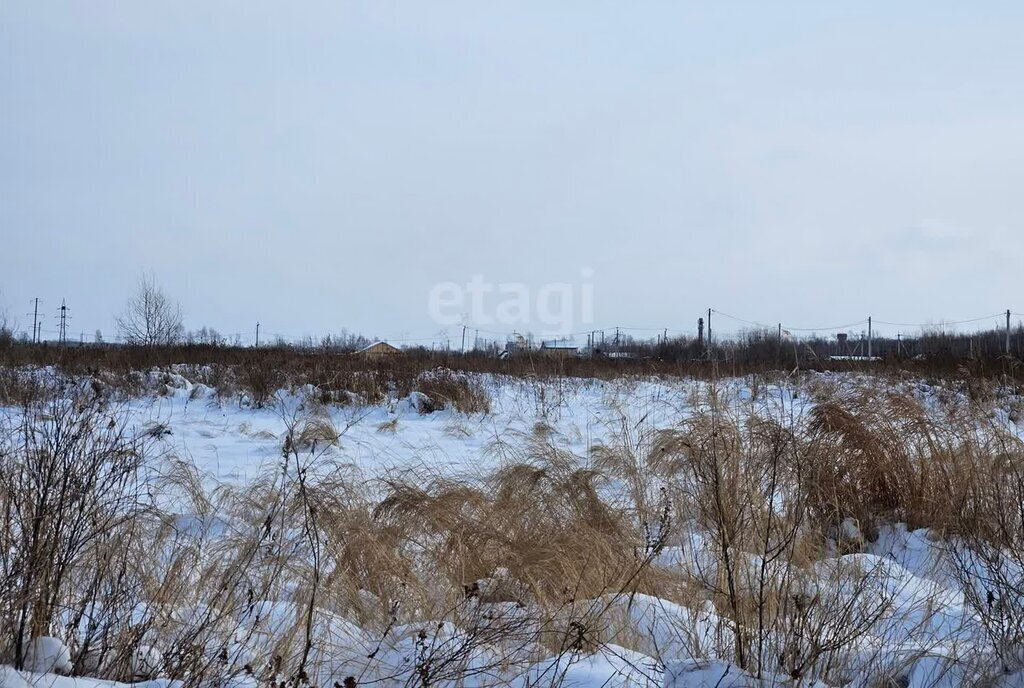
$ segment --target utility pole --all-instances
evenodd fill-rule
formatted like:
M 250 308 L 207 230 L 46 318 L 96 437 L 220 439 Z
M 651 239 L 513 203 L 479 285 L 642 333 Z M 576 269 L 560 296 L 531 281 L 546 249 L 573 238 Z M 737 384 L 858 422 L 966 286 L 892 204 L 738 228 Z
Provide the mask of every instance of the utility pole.
M 708 312 L 707 327 L 708 336 L 707 338 L 708 346 L 709 350 L 711 345 L 712 339 L 712 309 L 709 307 Z
M 466 331 L 466 327 L 465 323 L 462 327 L 462 338 L 461 353 L 465 355 L 465 339 Z
M 258 320 L 256 324 L 255 337 L 255 348 L 259 348 L 259 334 L 260 324 Z
M 1005 352 L 1008 357 L 1011 351 L 1011 344 L 1010 325 L 1011 311 L 1007 308 L 1006 315 L 1006 329 L 1005 348 Z
M 781 342 L 782 340 L 782 326 L 780 322 L 778 325 L 778 341 Z
M 870 315 L 868 318 L 868 330 L 867 353 L 867 357 L 870 359 L 872 356 L 872 340 L 873 336 L 872 329 L 872 318 Z
M 34 300 L 33 327 L 33 343 L 38 343 L 38 311 L 39 299 L 37 296 Z

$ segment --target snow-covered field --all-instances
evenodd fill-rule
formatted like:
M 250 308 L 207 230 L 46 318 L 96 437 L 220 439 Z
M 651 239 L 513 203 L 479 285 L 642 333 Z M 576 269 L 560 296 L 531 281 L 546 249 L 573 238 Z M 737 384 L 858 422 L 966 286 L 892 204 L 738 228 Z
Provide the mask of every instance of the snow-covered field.
M 520 633 L 534 623 L 530 604 L 478 597 L 441 618 L 400 619 L 381 628 L 325 609 L 316 610 L 318 637 L 312 641 L 309 675 L 301 680 L 316 687 L 342 686 L 349 676 L 359 685 L 555 685 L 595 687 L 625 685 L 706 686 L 827 685 L 874 686 L 1024 686 L 1024 654 L 1015 633 L 1021 590 L 1016 600 L 988 599 L 1005 610 L 983 619 L 965 594 L 963 568 L 951 555 L 956 543 L 942 533 L 889 521 L 864 534 L 857 523 L 846 520 L 815 562 L 804 567 L 784 639 L 778 629 L 761 631 L 762 641 L 834 663 L 824 671 L 794 672 L 792 660 L 782 657 L 758 678 L 736 668 L 733 639 L 738 629 L 712 598 L 726 585 L 720 533 L 709 532 L 695 514 L 692 520 L 673 520 L 645 563 L 671 581 L 688 581 L 685 591 L 673 587 L 662 596 L 611 590 L 599 598 L 571 603 L 580 617 L 600 616 L 601 639 L 552 654 L 549 645 L 486 633 L 488 628 Z M 418 476 L 472 480 L 520 460 L 519 445 L 538 436 L 588 469 L 603 447 L 648 454 L 664 435 L 707 410 L 712 391 L 723 407 L 743 419 L 763 415 L 799 427 L 822 394 L 879 384 L 868 378 L 830 374 L 771 380 L 733 379 L 712 383 L 681 379 L 607 381 L 571 379 L 548 381 L 487 377 L 479 380 L 491 398 L 490 412 L 467 415 L 448 409 L 425 414 L 417 394 L 374 405 L 321 405 L 312 387 L 283 391 L 261 409 L 243 395 L 223 398 L 174 371 L 152 374 L 161 391 L 114 404 L 122 422 L 156 442 L 159 457 L 187 460 L 198 469 L 208 490 L 227 485 L 240 490 L 280 469 L 285 442 L 313 419 L 327 429 L 306 450 L 332 466 L 346 466 L 346 475 L 372 496 L 383 478 Z M 233 621 L 238 644 L 225 651 L 238 666 L 269 662 L 278 638 L 301 626 L 304 612 L 294 597 L 252 602 Z M 68 669 L 59 645 L 29 661 L 24 672 L 0 668 L 0 687 L 111 688 L 119 684 L 56 675 Z M 929 413 L 942 414 L 967 402 L 959 389 L 905 380 L 885 382 L 890 389 L 916 398 Z M 770 547 L 760 552 L 732 551 L 740 582 L 784 574 L 769 557 Z M 1008 396 L 993 403 L 987 415 L 1012 439 L 1022 432 L 1012 421 L 1015 399 Z M 629 487 L 613 477 L 603 488 L 610 504 L 624 503 Z M 153 648 L 152 666 L 136 675 L 160 687 L 161 648 Z M 424 673 L 423 666 L 450 660 L 460 674 Z M 1003 624 L 1006 647 L 993 647 L 991 623 Z M 259 685 L 252 672 L 235 672 L 234 684 Z M 500 586 L 507 573 L 496 569 L 480 586 Z M 14 424 L 20 411 L 9 407 L 3 414 Z M 1011 569 L 1004 578 L 1020 583 L 1021 571 Z M 800 616 L 811 603 L 821 611 Z
M 565 380 L 556 385 L 512 378 L 488 379 L 484 383 L 491 396 L 491 413 L 467 416 L 450 409 L 420 414 L 416 395 L 373 406 L 329 406 L 316 409 L 327 416 L 341 436 L 338 442 L 323 448 L 329 457 L 346 462 L 369 477 L 420 466 L 456 473 L 497 466 L 501 457 L 496 445 L 517 435 L 532 433 L 537 422 L 550 426 L 563 447 L 585 458 L 592 446 L 605 442 L 621 430 L 623 423 L 658 429 L 675 425 L 691 411 L 695 385 L 678 381 L 635 381 Z M 168 447 L 188 457 L 218 480 L 242 483 L 278 464 L 282 443 L 290 422 L 301 419 L 315 397 L 313 389 L 282 392 L 264 408 L 254 408 L 245 397 L 221 404 L 211 389 L 194 386 L 182 376 L 174 375 L 167 395 L 131 400 L 127 406 L 133 422 L 143 427 L 160 424 L 170 430 L 163 440 Z

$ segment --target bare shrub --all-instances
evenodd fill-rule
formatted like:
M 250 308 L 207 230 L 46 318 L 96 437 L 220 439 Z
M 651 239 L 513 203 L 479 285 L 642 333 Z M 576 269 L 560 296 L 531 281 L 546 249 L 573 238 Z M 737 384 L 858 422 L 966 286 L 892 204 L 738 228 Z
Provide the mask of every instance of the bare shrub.
M 971 462 L 971 470 L 961 472 L 961 490 L 953 494 L 957 537 L 952 539 L 948 548 L 966 601 L 980 623 L 1003 672 L 1017 671 L 1024 668 L 1024 443 L 1017 437 L 999 431 L 985 452 L 972 452 L 966 459 Z
M 109 535 L 129 527 L 143 508 L 139 482 L 145 440 L 131 436 L 96 398 L 52 396 L 24 405 L 21 414 L 3 434 L 0 450 L 0 496 L 6 523 L 0 531 L 0 576 L 5 590 L 0 607 L 5 626 L 0 652 L 21 667 L 25 644 L 29 638 L 56 635 L 71 592 L 74 577 Z
M 49 391 L 50 383 L 40 371 L 30 368 L 0 367 L 0 404 L 22 407 L 27 406 Z
M 286 380 L 285 373 L 280 369 L 257 360 L 250 360 L 243 364 L 237 371 L 237 382 L 240 389 L 250 395 L 253 405 L 259 408 L 266 406 L 272 399 L 275 393 L 282 388 Z
M 130 297 L 122 314 L 116 318 L 117 327 L 123 340 L 130 345 L 153 346 L 165 346 L 177 343 L 182 337 L 183 331 L 181 306 L 173 301 L 156 282 L 155 277 L 151 275 L 143 275 L 139 280 L 136 293 Z
M 638 465 L 636 457 L 624 462 L 631 481 L 656 480 L 668 493 L 680 523 L 695 526 L 707 543 L 696 549 L 683 529 L 683 549 L 693 550 L 686 560 L 690 586 L 712 603 L 726 633 L 714 641 L 716 652 L 757 677 L 782 673 L 798 680 L 827 677 L 839 665 L 837 654 L 870 632 L 890 607 L 892 597 L 881 590 L 879 571 L 838 564 L 822 570 L 817 564 L 824 552 L 824 531 L 810 517 L 805 469 L 820 449 L 818 435 L 804 433 L 784 404 L 773 406 L 765 398 L 750 399 L 745 407 L 727 403 L 713 384 L 697 405 L 697 411 L 671 433 L 658 433 L 636 447 L 643 447 L 646 470 L 629 467 Z M 650 485 L 631 492 L 650 495 Z M 601 458 L 607 466 L 613 459 L 606 455 Z M 828 584 L 820 583 L 824 570 Z

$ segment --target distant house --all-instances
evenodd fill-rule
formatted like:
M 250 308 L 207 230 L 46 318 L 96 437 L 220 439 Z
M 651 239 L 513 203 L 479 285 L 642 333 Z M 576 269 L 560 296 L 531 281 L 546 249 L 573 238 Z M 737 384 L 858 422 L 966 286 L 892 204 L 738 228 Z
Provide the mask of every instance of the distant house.
M 398 348 L 385 342 L 377 341 L 357 351 L 357 353 L 369 358 L 378 358 L 402 354 L 403 352 Z
M 556 358 L 563 358 L 576 357 L 578 354 L 578 347 L 573 341 L 566 340 L 543 341 L 540 348 L 542 354 Z

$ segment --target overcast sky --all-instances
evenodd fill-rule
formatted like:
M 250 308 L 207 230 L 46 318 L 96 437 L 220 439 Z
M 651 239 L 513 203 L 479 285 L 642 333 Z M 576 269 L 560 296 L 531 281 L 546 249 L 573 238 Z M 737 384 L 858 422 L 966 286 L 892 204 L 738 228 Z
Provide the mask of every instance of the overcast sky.
M 53 2 L 6 0 L 0 9 L 0 302 L 24 329 L 31 328 L 30 299 L 40 296 L 50 331 L 62 297 L 73 311 L 72 331 L 114 333 L 113 319 L 142 272 L 150 270 L 183 308 L 188 326 L 249 333 L 258 319 L 266 332 L 293 336 L 350 330 L 391 339 L 433 337 L 441 328 L 428 300 L 442 282 L 523 283 L 535 311 L 544 285 L 569 283 L 576 301 L 571 329 L 624 326 L 687 330 L 708 306 L 751 320 L 819 328 L 866 318 L 912 323 L 977 317 L 1009 308 L 1024 312 L 1024 2 L 785 3 L 411 2 Z M 500 321 L 495 291 L 476 312 L 448 303 L 448 315 Z M 593 292 L 592 326 L 580 308 L 587 288 Z

